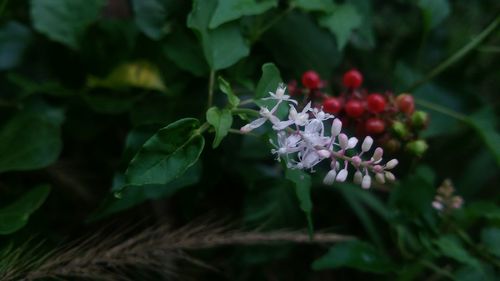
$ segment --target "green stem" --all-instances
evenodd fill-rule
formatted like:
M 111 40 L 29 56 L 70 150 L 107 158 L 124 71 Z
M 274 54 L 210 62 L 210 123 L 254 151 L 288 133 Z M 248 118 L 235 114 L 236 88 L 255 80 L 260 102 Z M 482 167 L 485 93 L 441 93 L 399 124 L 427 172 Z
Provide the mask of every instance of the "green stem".
M 213 70 L 211 70 L 209 78 L 208 92 L 208 96 L 207 109 L 211 107 L 213 103 L 214 88 L 215 80 L 215 71 Z
M 260 29 L 255 32 L 250 41 L 253 43 L 258 40 L 261 36 L 278 22 L 285 16 L 292 11 L 295 7 L 293 4 L 290 4 L 282 13 L 276 16 L 270 21 L 266 24 Z
M 451 66 L 457 62 L 474 49 L 489 35 L 493 32 L 500 23 L 500 15 L 499 15 L 479 34 L 467 44 L 460 49 L 455 53 L 437 66 L 425 76 L 410 86 L 408 91 L 411 92 L 420 86 L 441 73 Z
M 247 99 L 242 101 L 239 103 L 239 106 L 241 106 L 254 103 L 256 102 L 252 99 Z
M 422 260 L 424 261 L 420 261 L 419 263 L 428 268 L 432 270 L 436 273 L 444 277 L 447 277 L 453 280 L 455 280 L 455 277 L 448 271 L 437 266 L 431 262 L 430 262 L 426 260 Z
M 195 132 L 196 135 L 200 135 L 205 132 L 209 127 L 210 129 L 210 124 L 207 122 L 206 122 L 202 124 Z
M 486 45 L 484 46 L 478 47 L 478 49 L 476 49 L 480 52 L 491 53 L 500 53 L 500 46 L 492 46 Z
M 445 107 L 428 101 L 417 99 L 414 101 L 419 105 L 426 108 L 430 109 L 443 114 L 459 120 L 464 122 L 468 122 L 468 120 L 467 116 L 460 113 L 454 111 Z

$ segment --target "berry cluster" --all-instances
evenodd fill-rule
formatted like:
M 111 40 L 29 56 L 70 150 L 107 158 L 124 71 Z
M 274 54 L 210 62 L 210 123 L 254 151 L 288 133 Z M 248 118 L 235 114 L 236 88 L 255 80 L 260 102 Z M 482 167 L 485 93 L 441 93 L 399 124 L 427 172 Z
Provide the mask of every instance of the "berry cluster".
M 357 70 L 353 69 L 343 74 L 342 85 L 339 95 L 327 95 L 327 82 L 322 80 L 318 73 L 312 70 L 304 72 L 301 78 L 301 84 L 294 80 L 288 82 L 288 89 L 291 95 L 300 100 L 300 95 L 305 103 L 312 102 L 315 107 L 322 108 L 324 112 L 332 114 L 340 118 L 345 126 L 359 137 L 372 136 L 379 143 L 390 152 L 395 153 L 403 147 L 414 155 L 421 156 L 427 148 L 426 142 L 418 138 L 419 132 L 426 127 L 428 120 L 427 113 L 420 111 L 415 111 L 415 103 L 411 94 L 405 93 L 395 96 L 390 92 L 372 92 L 362 87 L 363 83 L 363 74 Z

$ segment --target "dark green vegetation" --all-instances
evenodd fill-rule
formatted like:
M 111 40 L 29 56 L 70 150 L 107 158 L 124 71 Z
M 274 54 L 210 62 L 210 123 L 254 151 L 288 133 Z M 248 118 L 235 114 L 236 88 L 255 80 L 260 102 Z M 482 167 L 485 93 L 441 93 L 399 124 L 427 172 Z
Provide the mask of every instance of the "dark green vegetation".
M 182 0 L 0 0 L 0 277 L 16 280 L 43 267 L 43 253 L 80 238 L 112 229 L 130 229 L 117 243 L 151 225 L 167 223 L 175 229 L 201 218 L 229 222 L 229 229 L 268 231 L 295 229 L 314 237 L 317 231 L 350 235 L 357 239 L 333 244 L 308 245 L 284 244 L 216 247 L 218 242 L 204 250 L 191 250 L 187 253 L 222 272 L 192 265 L 177 267 L 178 250 L 205 248 L 173 239 L 175 253 L 153 253 L 153 249 L 165 249 L 165 245 L 143 245 L 93 252 L 92 263 L 76 264 L 82 271 L 74 278 L 117 280 L 94 268 L 109 270 L 135 280 L 164 280 L 162 271 L 171 271 L 199 280 L 497 280 L 500 272 L 500 136 L 498 132 L 500 77 L 500 6 L 497 0 L 471 1 L 434 0 L 396 1 L 354 0 L 341 1 L 319 0 Z M 306 70 L 315 69 L 338 93 L 342 72 L 354 67 L 362 71 L 371 90 L 414 93 L 417 108 L 429 112 L 431 123 L 423 135 L 430 147 L 421 159 L 398 154 L 397 184 L 367 191 L 348 183 L 325 187 L 321 182 L 326 169 L 310 175 L 287 169 L 272 159 L 266 134 L 241 136 L 237 130 L 254 117 L 250 100 L 258 102 L 283 81 L 298 78 Z M 461 209 L 440 213 L 431 206 L 438 187 L 449 177 L 465 203 Z M 77 249 L 45 275 L 39 272 L 31 278 L 56 275 L 69 278 L 60 270 L 85 251 Z M 121 259 L 139 255 L 140 260 L 116 265 Z M 108 252 L 119 261 L 102 258 Z M 28 252 L 43 240 L 35 254 Z

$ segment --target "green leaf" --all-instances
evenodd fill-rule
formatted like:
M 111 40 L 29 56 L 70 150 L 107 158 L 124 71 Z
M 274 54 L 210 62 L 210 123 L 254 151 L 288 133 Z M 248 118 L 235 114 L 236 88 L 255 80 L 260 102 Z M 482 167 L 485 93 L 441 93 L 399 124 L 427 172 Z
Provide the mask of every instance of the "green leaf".
M 280 65 L 280 68 L 285 69 L 290 73 L 296 77 L 300 77 L 304 71 L 314 69 L 324 78 L 332 76 L 336 67 L 340 61 L 341 57 L 335 42 L 335 38 L 326 30 L 318 26 L 313 18 L 306 14 L 296 12 L 292 12 L 280 20 L 264 34 L 261 40 L 263 44 L 271 53 L 275 62 Z
M 235 108 L 239 105 L 240 101 L 240 100 L 234 92 L 229 82 L 228 82 L 221 77 L 218 77 L 219 87 L 222 92 L 226 94 L 229 103 L 231 108 Z
M 319 19 L 319 24 L 327 29 L 336 36 L 339 50 L 342 50 L 345 46 L 350 38 L 352 33 L 355 29 L 360 27 L 362 23 L 362 18 L 353 5 L 349 4 L 338 5 L 330 14 L 324 16 Z
M 500 220 L 500 206 L 498 206 L 492 202 L 486 201 L 477 201 L 470 204 L 467 204 L 464 210 L 467 214 L 471 216 L 475 219 L 480 217 L 484 217 L 491 220 Z
M 212 17 L 209 25 L 210 29 L 216 28 L 222 24 L 239 18 L 243 16 L 248 16 L 261 14 L 273 7 L 277 7 L 279 1 L 275 0 L 259 0 L 261 1 L 253 0 L 218 0 L 217 8 L 216 8 Z
M 487 146 L 493 154 L 497 162 L 498 166 L 500 166 L 500 133 L 497 132 L 495 121 L 497 120 L 496 115 L 491 107 L 487 107 L 468 117 L 467 121 L 478 133 L 481 137 Z
M 450 258 L 462 263 L 478 268 L 480 267 L 479 261 L 469 254 L 466 250 L 462 245 L 462 244 L 458 238 L 454 236 L 449 235 L 447 236 L 442 236 L 438 239 L 433 242 L 439 249 L 442 254 L 443 255 Z
M 176 29 L 176 32 L 172 33 L 165 39 L 165 43 L 163 48 L 165 55 L 177 65 L 180 69 L 185 70 L 193 74 L 193 75 L 201 77 L 208 73 L 208 66 L 203 55 L 203 51 L 195 38 L 183 30 Z
M 166 0 L 132 0 L 132 4 L 135 16 L 135 21 L 140 30 L 149 37 L 154 40 L 158 40 L 164 37 L 169 31 L 167 20 L 172 13 L 172 8 L 176 1 Z
M 262 75 L 256 87 L 254 99 L 257 105 L 264 107 L 271 108 L 275 106 L 276 102 L 275 100 L 262 100 L 262 98 L 268 97 L 270 92 L 275 92 L 279 84 L 283 81 L 281 77 L 280 72 L 276 66 L 272 63 L 265 63 L 262 67 Z M 282 118 L 288 115 L 289 108 L 286 103 L 282 103 L 278 108 L 276 112 L 276 116 Z
M 105 0 L 60 0 L 56 1 L 52 0 L 31 0 L 31 15 L 35 29 L 44 34 L 53 40 L 66 45 L 73 49 L 78 49 L 80 44 L 80 40 L 88 26 L 97 20 L 105 3 Z
M 295 192 L 287 181 L 279 180 L 269 180 L 261 180 L 255 183 L 255 188 L 248 192 L 248 196 L 245 196 L 244 213 L 243 219 L 246 226 L 252 228 L 258 228 L 263 230 L 289 228 L 294 227 L 300 227 L 302 220 L 302 212 L 299 210 Z
M 380 248 L 383 248 L 382 239 L 379 230 L 376 226 L 372 217 L 369 213 L 366 208 L 361 202 L 360 198 L 356 194 L 351 192 L 347 192 L 345 189 L 341 189 L 342 193 L 349 205 L 352 209 L 360 221 L 373 242 Z M 358 188 L 357 186 L 353 188 Z
M 28 221 L 30 215 L 34 212 L 41 206 L 48 196 L 50 190 L 50 186 L 46 185 L 42 185 L 34 188 L 26 193 L 20 198 L 11 204 L 7 206 L 0 209 L 0 234 L 4 235 L 12 233 L 20 229 L 26 225 Z
M 481 232 L 481 240 L 486 249 L 487 250 L 498 257 L 500 257 L 500 228 L 496 227 L 487 227 L 489 228 L 484 228 Z
M 285 177 L 293 183 L 295 188 L 296 194 L 299 201 L 301 210 L 305 213 L 307 221 L 308 227 L 308 231 L 311 238 L 314 230 L 313 226 L 312 213 L 313 204 L 311 198 L 311 176 L 303 171 L 295 169 L 287 169 Z
M 272 63 L 265 63 L 262 67 L 262 75 L 260 79 L 256 88 L 255 95 L 256 100 L 264 98 L 268 96 L 270 92 L 274 92 L 277 88 L 279 84 L 283 82 L 279 69 Z
M 341 267 L 348 267 L 367 272 L 378 273 L 384 273 L 392 271 L 396 268 L 391 261 L 384 255 L 377 251 L 377 249 L 370 244 L 357 240 L 344 242 L 331 247 L 327 253 L 312 264 L 312 268 L 316 270 L 333 269 Z
M 422 12 L 424 19 L 424 25 L 426 30 L 432 29 L 438 26 L 450 13 L 450 6 L 448 0 L 419 0 L 418 5 Z
M 223 109 L 221 110 L 216 107 L 212 107 L 206 112 L 206 116 L 207 122 L 213 126 L 215 130 L 216 135 L 213 144 L 213 148 L 218 147 L 223 138 L 227 135 L 232 124 L 233 120 L 231 111 L 227 109 Z
M 140 204 L 148 200 L 156 200 L 170 197 L 178 191 L 185 187 L 198 183 L 201 177 L 201 166 L 200 162 L 198 162 L 190 167 L 183 175 L 164 185 L 145 185 L 138 188 L 124 188 L 120 195 L 120 199 L 112 195 L 108 196 L 96 212 L 91 216 L 89 220 L 94 221 L 131 208 Z M 125 180 L 123 175 L 118 175 L 115 179 L 114 187 L 119 190 L 125 185 Z
M 17 66 L 21 61 L 23 57 L 24 53 L 32 39 L 32 34 L 30 30 L 22 24 L 13 21 L 9 21 L 0 28 L 0 70 L 5 70 L 10 69 Z
M 215 0 L 195 0 L 193 4 L 193 8 L 191 12 L 188 16 L 188 27 L 194 30 L 198 33 L 202 44 L 205 57 L 211 69 L 215 71 L 226 68 L 232 65 L 249 54 L 250 50 L 243 36 L 237 23 L 226 24 L 215 29 L 207 29 L 217 4 Z
M 146 142 L 131 161 L 125 173 L 126 179 L 126 185 L 134 185 L 138 186 L 152 184 L 167 184 L 180 176 L 197 161 L 204 147 L 204 137 L 195 131 L 199 126 L 199 120 L 191 118 L 185 118 L 172 123 L 161 129 Z
M 325 12 L 332 11 L 335 7 L 334 3 L 330 0 L 292 0 L 290 3 L 298 8 L 308 12 L 314 11 Z
M 63 114 L 61 110 L 43 106 L 38 109 L 27 109 L 17 114 L 5 124 L 0 130 L 0 172 L 11 171 L 19 171 L 39 169 L 47 166 L 56 161 L 60 153 L 62 146 L 60 127 L 63 120 Z

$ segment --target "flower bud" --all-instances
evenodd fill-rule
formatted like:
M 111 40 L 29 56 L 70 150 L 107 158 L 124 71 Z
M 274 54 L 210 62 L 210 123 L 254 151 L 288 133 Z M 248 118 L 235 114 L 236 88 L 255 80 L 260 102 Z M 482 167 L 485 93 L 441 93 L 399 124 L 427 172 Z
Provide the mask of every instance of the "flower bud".
M 384 184 L 385 182 L 385 178 L 383 173 L 377 173 L 375 176 L 376 181 L 381 184 Z
M 389 170 L 392 169 L 397 166 L 399 162 L 398 161 L 397 159 L 394 159 L 390 160 L 390 161 L 386 163 L 385 168 L 385 169 Z
M 322 150 L 318 150 L 317 152 L 320 157 L 325 158 L 329 158 L 331 156 L 331 152 L 325 149 L 320 149 Z
M 442 210 L 444 207 L 442 203 L 438 201 L 433 201 L 432 204 L 433 208 L 437 210 Z
M 338 174 L 336 178 L 336 181 L 340 182 L 344 182 L 346 179 L 348 175 L 348 171 L 346 169 L 342 169 Z
M 343 134 L 340 134 L 338 137 L 339 141 L 339 145 L 341 149 L 346 149 L 348 146 L 348 139 L 347 135 Z
M 351 159 L 351 162 L 353 166 L 357 168 L 361 164 L 362 160 L 359 156 L 355 155 L 357 156 L 353 156 Z
M 358 170 L 359 171 L 356 171 L 354 175 L 353 182 L 356 184 L 360 184 L 362 183 L 362 179 L 363 177 L 362 172 Z
M 328 172 L 323 180 L 323 183 L 326 185 L 332 185 L 334 182 L 337 174 L 335 170 L 333 169 Z
M 394 174 L 388 171 L 385 171 L 384 174 L 386 179 L 391 182 L 395 181 L 395 178 Z
M 371 177 L 367 174 L 363 177 L 361 185 L 362 187 L 362 188 L 366 189 L 370 188 L 371 184 Z
M 363 152 L 365 152 L 369 151 L 373 143 L 373 138 L 369 136 L 366 136 L 362 144 L 361 148 Z
M 334 137 L 338 136 L 340 134 L 342 127 L 342 121 L 341 123 L 340 119 L 336 118 L 337 119 L 334 119 L 332 124 L 331 131 L 331 136 Z
M 372 156 L 373 161 L 377 162 L 381 160 L 383 155 L 383 149 L 379 147 L 377 147 L 374 152 L 373 157 Z
M 355 137 L 351 137 L 350 139 L 349 137 L 348 144 L 347 148 L 349 149 L 353 148 L 357 145 L 358 141 L 359 140 Z

